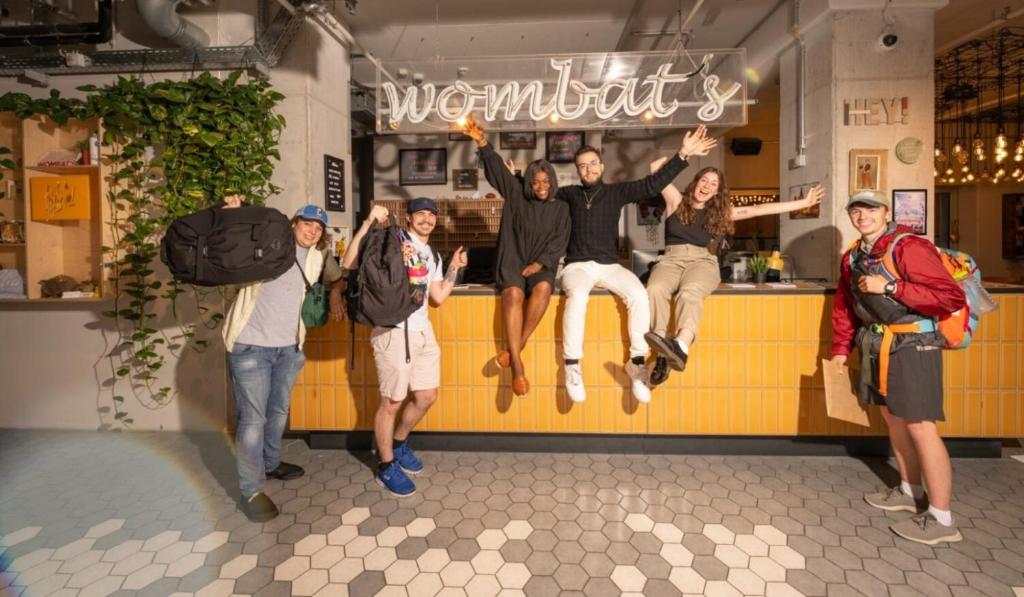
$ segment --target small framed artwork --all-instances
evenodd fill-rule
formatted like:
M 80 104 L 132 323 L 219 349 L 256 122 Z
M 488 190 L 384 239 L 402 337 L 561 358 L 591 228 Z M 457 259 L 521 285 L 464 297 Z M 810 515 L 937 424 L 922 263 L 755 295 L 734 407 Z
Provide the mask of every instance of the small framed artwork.
M 572 131 L 570 132 L 549 132 L 545 134 L 546 142 L 546 160 L 552 163 L 572 163 L 577 150 L 583 146 L 585 142 L 585 131 Z
M 812 188 L 818 184 L 817 182 L 811 182 L 809 183 L 790 186 L 789 190 L 788 201 L 794 201 L 804 199 Z M 796 210 L 789 212 L 789 220 L 800 219 L 815 219 L 820 217 L 820 203 L 811 207 Z
M 429 148 L 427 149 L 399 149 L 399 184 L 405 186 L 422 185 L 447 185 L 447 152 L 445 148 Z
M 520 132 L 502 132 L 499 134 L 500 140 L 500 149 L 535 149 L 536 145 L 536 132 L 529 131 L 525 132 Z
M 893 218 L 895 222 L 913 229 L 916 234 L 922 235 L 927 234 L 927 189 L 894 189 L 892 192 Z
M 472 140 L 472 137 L 459 132 L 448 132 L 448 141 L 468 141 Z
M 452 178 L 453 190 L 478 190 L 478 170 L 474 168 L 468 169 L 452 169 Z
M 851 195 L 861 191 L 876 191 L 885 192 L 885 183 L 887 172 L 887 149 L 852 149 L 850 152 L 849 191 Z

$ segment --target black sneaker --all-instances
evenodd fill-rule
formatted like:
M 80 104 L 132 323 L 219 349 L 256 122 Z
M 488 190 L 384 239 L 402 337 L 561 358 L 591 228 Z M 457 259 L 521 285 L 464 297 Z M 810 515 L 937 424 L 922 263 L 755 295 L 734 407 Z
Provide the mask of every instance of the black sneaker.
M 287 463 L 282 461 L 275 469 L 266 473 L 266 477 L 269 478 L 284 480 L 290 480 L 302 477 L 305 473 L 304 469 L 298 465 Z
M 669 376 L 669 370 L 666 359 L 664 357 L 658 356 L 655 361 L 655 365 L 651 371 L 649 378 L 649 382 L 652 387 L 659 385 L 667 380 Z
M 673 369 L 681 372 L 685 370 L 688 356 L 679 345 L 674 338 L 665 338 L 653 332 L 649 332 L 645 334 L 645 339 L 654 351 L 660 356 L 665 358 L 669 366 Z
M 242 511 L 249 520 L 253 522 L 267 522 L 277 517 L 279 512 L 273 501 L 262 492 L 258 492 L 248 498 L 243 498 L 240 504 Z

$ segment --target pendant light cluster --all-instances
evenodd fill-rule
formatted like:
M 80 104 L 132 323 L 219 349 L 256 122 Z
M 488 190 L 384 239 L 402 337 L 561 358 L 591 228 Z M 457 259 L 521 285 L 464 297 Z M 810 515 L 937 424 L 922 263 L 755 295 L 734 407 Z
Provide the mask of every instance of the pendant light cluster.
M 962 184 L 1014 182 L 1024 182 L 1024 133 L 1021 126 L 1024 104 L 1022 96 L 1022 78 L 1024 74 L 1024 31 L 1005 28 L 986 38 L 971 41 L 952 50 L 936 60 L 936 144 L 934 149 L 935 175 L 938 184 Z

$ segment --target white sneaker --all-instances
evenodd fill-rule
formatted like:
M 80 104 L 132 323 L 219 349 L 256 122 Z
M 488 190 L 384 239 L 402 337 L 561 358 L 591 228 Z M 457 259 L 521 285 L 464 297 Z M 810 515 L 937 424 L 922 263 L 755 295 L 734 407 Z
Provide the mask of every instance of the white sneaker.
M 651 392 L 648 383 L 649 376 L 645 364 L 636 364 L 629 360 L 624 367 L 631 380 L 632 393 L 635 399 L 642 403 L 649 403 L 651 400 Z
M 566 388 L 568 395 L 573 402 L 581 403 L 585 401 L 586 397 L 586 392 L 583 381 L 582 372 L 579 364 L 570 364 L 565 366 Z

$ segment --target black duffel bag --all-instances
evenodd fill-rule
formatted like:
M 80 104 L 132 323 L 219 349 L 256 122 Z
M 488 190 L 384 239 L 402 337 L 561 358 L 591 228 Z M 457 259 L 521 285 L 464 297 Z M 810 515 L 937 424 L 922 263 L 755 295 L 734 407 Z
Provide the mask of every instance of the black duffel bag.
M 289 218 L 274 208 L 243 205 L 238 208 L 213 207 L 178 218 L 168 228 L 161 242 L 161 259 L 176 280 L 202 286 L 213 286 L 248 283 L 275 278 L 286 272 L 293 265 L 296 253 L 294 233 Z

